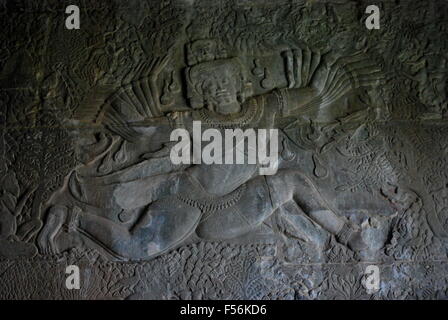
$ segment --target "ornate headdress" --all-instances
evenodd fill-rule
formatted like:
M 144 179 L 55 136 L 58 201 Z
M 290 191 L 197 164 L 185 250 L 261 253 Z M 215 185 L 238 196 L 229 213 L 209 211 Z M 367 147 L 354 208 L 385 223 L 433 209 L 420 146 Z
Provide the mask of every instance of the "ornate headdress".
M 222 44 L 215 40 L 211 39 L 202 39 L 191 42 L 186 46 L 187 58 L 187 62 L 190 67 L 199 63 L 211 61 L 219 59 L 226 58 L 227 54 L 226 50 Z

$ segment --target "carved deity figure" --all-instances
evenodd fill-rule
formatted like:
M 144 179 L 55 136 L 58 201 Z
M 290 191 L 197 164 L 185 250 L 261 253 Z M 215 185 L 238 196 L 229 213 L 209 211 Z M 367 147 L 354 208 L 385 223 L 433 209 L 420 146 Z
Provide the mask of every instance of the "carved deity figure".
M 116 259 L 147 259 L 161 254 L 182 243 L 194 234 L 204 240 L 228 240 L 246 235 L 257 228 L 275 212 L 290 215 L 289 219 L 300 232 L 318 246 L 324 246 L 330 234 L 334 234 L 339 241 L 354 248 L 362 246 L 358 232 L 343 219 L 331 210 L 307 176 L 299 169 L 281 169 L 273 176 L 260 176 L 258 164 L 221 164 L 173 165 L 168 157 L 172 144 L 166 138 L 159 149 L 132 159 L 114 168 L 114 162 L 132 155 L 150 134 L 152 142 L 161 140 L 159 133 L 185 127 L 191 133 L 193 121 L 201 121 L 203 128 L 212 128 L 222 131 L 226 129 L 263 129 L 281 128 L 284 119 L 312 117 L 316 112 L 329 108 L 339 99 L 359 88 L 376 85 L 382 78 L 382 73 L 361 54 L 340 58 L 330 64 L 318 54 L 306 49 L 290 50 L 284 54 L 288 88 L 275 88 L 267 93 L 255 96 L 245 73 L 245 68 L 238 58 L 224 58 L 211 41 L 190 44 L 189 65 L 184 71 L 189 106 L 180 107 L 178 112 L 162 112 L 156 78 L 168 64 L 169 58 L 157 59 L 142 68 L 147 75 L 120 90 L 104 103 L 93 121 L 113 133 L 112 139 L 101 133 L 97 140 L 86 144 L 89 151 L 96 150 L 94 159 L 87 161 L 70 174 L 63 189 L 52 197 L 46 223 L 39 237 L 40 249 L 46 252 L 55 252 L 80 243 L 100 248 Z M 301 199 L 300 206 L 296 202 L 297 197 Z

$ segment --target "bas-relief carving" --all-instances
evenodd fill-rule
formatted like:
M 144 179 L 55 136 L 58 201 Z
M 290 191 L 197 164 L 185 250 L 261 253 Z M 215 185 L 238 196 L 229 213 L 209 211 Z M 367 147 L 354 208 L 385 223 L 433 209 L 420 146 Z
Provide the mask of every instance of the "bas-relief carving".
M 446 62 L 443 14 L 446 6 L 429 0 L 417 11 L 408 4 L 380 3 L 387 23 L 376 33 L 363 28 L 356 15 L 363 14 L 363 5 L 350 1 L 320 3 L 296 2 L 274 6 L 261 3 L 248 5 L 170 2 L 137 4 L 135 8 L 110 5 L 89 10 L 82 29 L 74 33 L 60 28 L 53 13 L 38 14 L 30 23 L 60 41 L 23 41 L 35 31 L 25 28 L 5 41 L 2 58 L 1 108 L 2 138 L 0 252 L 4 283 L 2 298 L 38 297 L 35 287 L 50 273 L 64 277 L 63 264 L 73 262 L 96 271 L 89 273 L 89 285 L 76 294 L 67 291 L 57 276 L 46 284 L 45 298 L 120 298 L 209 299 L 213 298 L 286 299 L 365 299 L 446 298 L 447 179 L 446 169 Z M 194 120 L 201 120 L 204 127 L 222 131 L 229 128 L 279 128 L 279 169 L 275 175 L 259 176 L 258 165 L 174 165 L 170 160 L 170 132 L 179 127 L 191 131 Z M 361 283 L 366 265 L 381 265 L 383 278 L 380 292 L 367 293 Z M 19 283 L 10 281 L 32 264 L 40 266 Z M 20 7 L 33 11 L 33 6 L 24 2 L 8 9 L 16 17 Z M 414 16 L 416 21 L 405 20 L 406 13 Z M 140 13 L 130 20 L 134 10 Z

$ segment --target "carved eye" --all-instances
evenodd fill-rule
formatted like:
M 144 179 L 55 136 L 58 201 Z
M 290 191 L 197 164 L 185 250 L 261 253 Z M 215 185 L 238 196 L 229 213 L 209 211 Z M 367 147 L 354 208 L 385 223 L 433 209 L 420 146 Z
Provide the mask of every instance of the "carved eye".
M 216 90 L 216 86 L 214 82 L 212 81 L 204 81 L 202 85 L 202 90 L 205 92 L 214 92 L 212 91 Z

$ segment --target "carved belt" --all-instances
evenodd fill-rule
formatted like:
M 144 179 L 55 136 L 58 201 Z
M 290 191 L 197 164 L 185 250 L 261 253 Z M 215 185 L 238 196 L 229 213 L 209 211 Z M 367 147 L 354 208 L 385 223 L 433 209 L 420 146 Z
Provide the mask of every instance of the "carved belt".
M 233 206 L 240 200 L 246 189 L 246 184 L 243 184 L 230 193 L 223 196 L 210 196 L 202 197 L 198 199 L 194 199 L 180 195 L 177 196 L 179 200 L 188 205 L 200 209 L 204 213 L 210 213 L 222 210 Z

